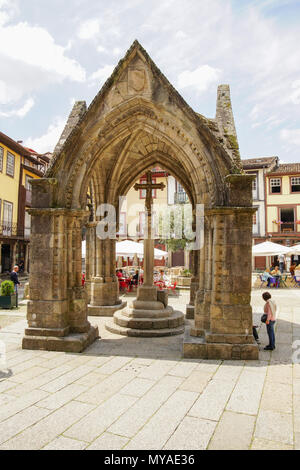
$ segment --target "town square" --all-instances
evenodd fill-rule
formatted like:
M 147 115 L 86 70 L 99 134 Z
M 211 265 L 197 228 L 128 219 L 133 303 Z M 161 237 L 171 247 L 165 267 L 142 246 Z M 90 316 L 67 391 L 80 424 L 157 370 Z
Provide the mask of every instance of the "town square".
M 75 12 L 84 12 L 85 20 L 80 20 L 65 6 L 66 25 L 77 24 L 65 47 L 57 45 L 64 36 L 62 19 L 53 27 L 52 16 L 61 1 L 49 4 L 49 31 L 45 27 L 46 9 L 23 10 L 19 1 L 0 1 L 0 33 L 9 36 L 19 27 L 31 48 L 22 58 L 11 44 L 2 52 L 8 73 L 1 78 L 0 181 L 0 450 L 74 450 L 129 451 L 166 451 L 235 450 L 300 450 L 300 179 L 298 114 L 299 82 L 291 57 L 286 66 L 288 92 L 275 104 L 276 93 L 284 78 L 266 91 L 265 81 L 282 60 L 281 49 L 271 45 L 281 13 L 286 15 L 280 24 L 290 42 L 299 34 L 291 14 L 300 15 L 299 4 L 289 0 L 282 11 L 279 2 L 249 2 L 239 11 L 236 1 L 191 2 L 190 10 L 183 19 L 184 1 L 153 2 L 153 14 L 145 18 L 144 2 L 115 2 L 109 7 L 98 2 L 74 1 Z M 215 37 L 215 53 L 193 56 L 198 40 L 187 33 L 194 14 L 210 15 L 217 32 L 221 22 L 239 17 L 246 26 L 245 46 L 251 54 L 252 25 L 259 36 L 258 50 L 273 51 L 267 63 L 259 55 L 254 89 L 243 75 L 243 61 L 227 68 Z M 160 54 L 150 40 L 163 12 L 170 12 L 178 48 L 178 56 L 170 54 L 171 40 L 162 27 Z M 134 37 L 125 39 L 126 21 L 134 10 L 143 21 Z M 18 60 L 23 64 L 26 84 L 8 78 Z M 65 115 L 50 125 L 45 113 L 55 113 L 54 104 Z M 49 64 L 36 39 L 40 36 L 49 49 Z M 216 36 L 223 44 L 235 34 L 229 29 Z M 29 81 L 40 66 L 41 84 Z M 39 130 L 42 120 L 49 129 L 43 136 Z M 100 60 L 95 73 L 94 55 Z M 25 105 L 17 111 L 22 95 Z

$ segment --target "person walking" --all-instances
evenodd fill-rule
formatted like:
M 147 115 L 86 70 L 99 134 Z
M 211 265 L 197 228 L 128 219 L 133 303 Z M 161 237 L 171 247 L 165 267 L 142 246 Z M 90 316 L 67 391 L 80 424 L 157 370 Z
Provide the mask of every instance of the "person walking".
M 279 269 L 281 273 L 282 275 L 284 271 L 285 258 L 284 254 L 280 254 L 278 257 L 279 263 Z
M 266 350 L 274 350 L 275 348 L 275 336 L 274 327 L 276 319 L 276 312 L 277 308 L 276 303 L 272 300 L 271 299 L 271 295 L 268 291 L 262 294 L 262 299 L 266 302 L 264 308 L 264 313 L 267 314 L 266 324 L 267 332 L 269 339 L 269 345 L 268 345 L 263 349 Z
M 18 285 L 20 285 L 20 283 L 18 279 L 18 273 L 19 269 L 18 265 L 15 265 L 12 272 L 10 274 L 10 278 L 12 282 L 14 282 L 15 293 L 18 293 Z

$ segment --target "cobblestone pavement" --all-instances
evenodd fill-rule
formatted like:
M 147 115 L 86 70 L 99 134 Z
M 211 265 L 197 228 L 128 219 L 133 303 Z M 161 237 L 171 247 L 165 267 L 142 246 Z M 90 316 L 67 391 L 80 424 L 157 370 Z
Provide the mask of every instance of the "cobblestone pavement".
M 122 337 L 108 333 L 104 328 L 105 318 L 90 318 L 91 322 L 99 325 L 101 338 L 81 354 L 21 350 L 20 344 L 25 324 L 25 305 L 18 312 L 0 311 L 0 346 L 6 345 L 6 363 L 0 370 L 0 449 L 192 449 L 300 449 L 300 364 L 295 362 L 300 361 L 300 290 L 273 290 L 272 293 L 279 306 L 279 314 L 276 326 L 276 350 L 271 353 L 262 350 L 267 342 L 264 324 L 260 328 L 261 349 L 259 361 L 245 361 L 189 360 L 181 358 L 182 336 L 148 339 Z M 258 324 L 262 309 L 261 290 L 253 290 L 254 323 Z M 189 293 L 182 293 L 179 298 L 169 299 L 173 306 L 184 311 Z M 17 316 L 17 320 L 5 326 L 2 319 Z M 298 340 L 298 353 L 291 345 Z

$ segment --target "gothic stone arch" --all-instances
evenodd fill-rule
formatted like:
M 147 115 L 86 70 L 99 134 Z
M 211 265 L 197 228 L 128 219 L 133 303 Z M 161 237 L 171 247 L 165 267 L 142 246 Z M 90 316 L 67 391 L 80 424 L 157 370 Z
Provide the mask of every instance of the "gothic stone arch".
M 23 341 L 23 348 L 68 351 L 81 351 L 97 337 L 98 331 L 87 320 L 87 313 L 102 314 L 121 308 L 115 274 L 115 240 L 101 240 L 96 236 L 97 206 L 103 202 L 118 206 L 119 197 L 125 194 L 141 174 L 158 164 L 176 177 L 186 188 L 194 209 L 198 203 L 205 207 L 204 244 L 199 250 L 193 252 L 193 277 L 188 315 L 194 317 L 194 326 L 186 336 L 183 350 L 186 357 L 249 359 L 258 358 L 258 349 L 252 340 L 252 313 L 250 305 L 251 279 L 252 204 L 251 177 L 242 172 L 228 85 L 218 86 L 216 119 L 208 119 L 192 110 L 159 70 L 139 43 L 135 41 L 88 108 L 84 102 L 76 102 L 55 150 L 52 164 L 45 178 L 33 181 L 31 249 L 30 297 L 27 316 L 28 324 Z M 87 228 L 86 290 L 81 287 L 81 231 L 84 224 Z M 92 216 L 87 209 L 87 192 L 91 200 Z

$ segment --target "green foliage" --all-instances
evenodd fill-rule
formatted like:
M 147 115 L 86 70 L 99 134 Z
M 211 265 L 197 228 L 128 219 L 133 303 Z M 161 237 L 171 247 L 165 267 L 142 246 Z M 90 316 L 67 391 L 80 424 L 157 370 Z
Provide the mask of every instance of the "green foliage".
M 191 271 L 188 269 L 184 269 L 181 275 L 181 276 L 186 277 L 191 277 L 192 275 Z
M 9 296 L 14 294 L 14 284 L 12 281 L 6 280 L 1 283 L 0 294 L 2 296 Z
M 183 205 L 175 206 L 174 211 L 171 205 L 169 210 L 165 212 L 159 216 L 159 232 L 162 237 L 159 241 L 159 243 L 164 244 L 167 250 L 173 252 L 186 249 L 192 240 L 187 238 L 184 233 L 183 228 L 189 227 L 191 226 L 192 216 L 191 205 L 189 208 L 187 204 Z M 170 232 L 167 238 L 164 237 L 164 226 L 165 222 L 169 228 Z M 187 232 L 189 230 L 184 230 Z M 192 235 L 188 233 L 188 235 Z
M 229 142 L 230 142 L 231 148 L 238 150 L 239 148 L 236 136 L 228 134 L 226 136 Z

